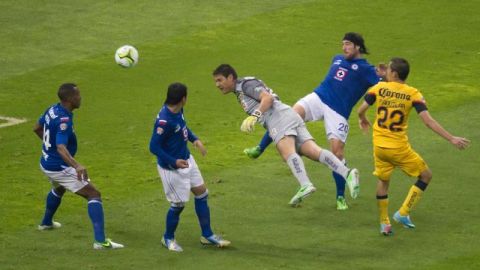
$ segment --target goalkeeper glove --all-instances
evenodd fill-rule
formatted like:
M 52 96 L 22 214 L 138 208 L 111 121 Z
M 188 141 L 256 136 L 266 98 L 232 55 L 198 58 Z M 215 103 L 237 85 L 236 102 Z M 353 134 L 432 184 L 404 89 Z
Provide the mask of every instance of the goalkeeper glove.
M 242 132 L 246 132 L 249 133 L 253 131 L 254 130 L 254 126 L 255 124 L 261 116 L 262 114 L 259 110 L 255 110 L 252 115 L 247 117 L 242 123 L 242 124 L 240 128 Z

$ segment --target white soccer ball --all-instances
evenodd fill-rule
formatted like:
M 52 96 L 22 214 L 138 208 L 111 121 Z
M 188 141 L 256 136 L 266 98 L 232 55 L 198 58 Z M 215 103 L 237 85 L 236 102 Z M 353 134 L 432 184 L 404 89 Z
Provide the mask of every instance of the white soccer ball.
M 117 64 L 125 68 L 129 68 L 134 66 L 138 63 L 138 59 L 139 55 L 137 49 L 134 47 L 130 45 L 124 45 L 117 49 L 115 53 L 115 60 Z

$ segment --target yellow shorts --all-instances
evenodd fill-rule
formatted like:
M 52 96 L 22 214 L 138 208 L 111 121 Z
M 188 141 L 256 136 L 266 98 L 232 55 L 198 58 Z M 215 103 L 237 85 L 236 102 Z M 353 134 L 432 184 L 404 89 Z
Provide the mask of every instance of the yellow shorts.
M 399 167 L 403 172 L 412 177 L 416 177 L 420 176 L 421 172 L 427 169 L 428 167 L 424 160 L 412 149 L 410 145 L 408 145 L 403 148 L 386 148 L 374 146 L 374 158 L 375 170 L 373 174 L 377 176 L 381 180 L 386 181 L 390 180 L 390 177 L 395 167 Z

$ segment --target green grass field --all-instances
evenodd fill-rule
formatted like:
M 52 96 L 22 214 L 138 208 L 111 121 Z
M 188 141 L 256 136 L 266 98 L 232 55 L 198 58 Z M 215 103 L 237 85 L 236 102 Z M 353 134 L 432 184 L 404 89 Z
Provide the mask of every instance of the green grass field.
M 2 48 L 0 56 L 0 115 L 28 119 L 27 123 L 0 129 L 0 269 L 476 269 L 480 269 L 480 221 L 478 192 L 480 97 L 479 1 L 316 1 L 312 0 L 218 1 L 57 1 L 1 0 L 0 5 L 0 37 Z M 220 63 L 231 63 L 241 75 L 254 75 L 262 79 L 289 105 L 313 90 L 323 78 L 334 54 L 340 53 L 341 37 L 348 31 L 362 32 L 370 51 L 369 62 L 376 63 L 398 55 L 410 60 L 411 72 L 408 83 L 420 89 L 426 98 L 431 114 L 451 132 L 472 139 L 471 148 L 461 152 L 423 126 L 414 114 L 410 122 L 410 140 L 431 167 L 434 177 L 424 197 L 411 216 L 418 227 L 412 232 L 394 225 L 395 237 L 388 238 L 379 236 L 371 139 L 358 131 L 356 114 L 351 116 L 351 130 L 346 150 L 349 164 L 362 172 L 362 192 L 360 198 L 350 202 L 349 211 L 340 212 L 335 209 L 335 188 L 329 170 L 316 163 L 306 161 L 310 177 L 319 190 L 300 208 L 292 209 L 287 204 L 298 185 L 272 147 L 256 162 L 242 155 L 242 149 L 256 144 L 264 132 L 259 127 L 253 135 L 244 135 L 238 130 L 244 115 L 233 95 L 222 96 L 214 85 L 210 72 Z M 209 152 L 204 159 L 192 149 L 209 189 L 213 229 L 233 242 L 233 247 L 224 250 L 202 247 L 199 242 L 200 233 L 192 202 L 185 208 L 176 236 L 186 252 L 174 255 L 161 246 L 165 215 L 168 207 L 148 144 L 154 118 L 162 104 L 168 84 L 175 81 L 185 82 L 190 89 L 186 115 L 190 127 L 204 142 Z M 92 250 L 92 231 L 84 200 L 72 194 L 66 195 L 56 217 L 64 226 L 57 231 L 39 232 L 35 228 L 43 215 L 45 198 L 50 186 L 38 167 L 41 141 L 31 132 L 34 123 L 47 106 L 57 102 L 56 91 L 60 83 L 75 81 L 83 92 L 82 108 L 75 112 L 75 127 L 79 142 L 78 160 L 86 166 L 93 181 L 103 195 L 107 236 L 128 246 L 124 250 L 101 252 Z M 399 207 L 414 180 L 396 171 L 389 192 L 391 214 Z M 118 67 L 113 60 L 115 49 L 124 44 L 136 45 L 140 53 L 139 65 L 129 70 Z M 327 146 L 322 123 L 310 123 L 308 128 L 322 146 Z

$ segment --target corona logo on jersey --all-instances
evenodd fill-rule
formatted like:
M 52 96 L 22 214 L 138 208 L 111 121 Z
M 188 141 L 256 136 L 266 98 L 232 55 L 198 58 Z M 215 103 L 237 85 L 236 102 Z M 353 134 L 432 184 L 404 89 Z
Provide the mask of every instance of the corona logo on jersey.
M 383 98 L 387 97 L 391 97 L 399 99 L 403 99 L 408 101 L 412 98 L 411 97 L 409 94 L 396 92 L 391 90 L 387 88 L 381 88 L 379 91 L 379 96 Z

